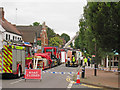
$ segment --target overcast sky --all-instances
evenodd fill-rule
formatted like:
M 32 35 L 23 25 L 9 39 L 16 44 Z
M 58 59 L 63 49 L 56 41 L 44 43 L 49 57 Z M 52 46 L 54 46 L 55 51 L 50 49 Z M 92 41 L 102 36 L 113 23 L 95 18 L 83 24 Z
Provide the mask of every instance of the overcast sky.
M 48 26 L 53 29 L 54 29 L 55 32 L 59 34 L 66 33 L 71 36 L 72 38 L 79 29 L 78 25 L 79 23 L 79 18 L 80 20 L 82 13 L 83 15 L 83 8 L 87 3 L 87 1 L 85 0 L 2 0 L 2 3 L 0 3 L 0 6 L 4 7 L 5 14 L 5 18 L 10 22 L 13 24 L 22 25 L 30 25 L 34 22 L 36 21 L 41 23 L 41 24 L 45 21 Z M 16 9 L 17 7 L 17 11 Z

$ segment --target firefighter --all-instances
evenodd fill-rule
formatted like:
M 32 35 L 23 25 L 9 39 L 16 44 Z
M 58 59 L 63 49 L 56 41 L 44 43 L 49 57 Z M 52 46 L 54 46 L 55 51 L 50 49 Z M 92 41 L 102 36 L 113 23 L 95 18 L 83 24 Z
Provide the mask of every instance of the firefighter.
M 73 65 L 73 67 L 75 62 L 75 58 L 74 54 L 72 58 Z
M 88 58 L 84 57 L 84 63 L 86 67 L 87 65 L 87 59 Z

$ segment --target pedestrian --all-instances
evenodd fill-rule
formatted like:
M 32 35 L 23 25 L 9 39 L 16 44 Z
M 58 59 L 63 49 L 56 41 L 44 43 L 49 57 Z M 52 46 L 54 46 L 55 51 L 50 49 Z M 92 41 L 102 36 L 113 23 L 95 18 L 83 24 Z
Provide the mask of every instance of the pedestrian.
M 68 68 L 70 65 L 70 57 L 67 58 L 68 62 Z
M 85 67 L 87 64 L 87 59 L 88 58 L 84 57 L 84 61 Z
M 83 54 L 80 58 L 80 62 L 81 60 L 80 65 L 81 67 L 83 64 Z
M 88 61 L 88 66 L 90 66 L 90 57 L 88 57 L 87 63 Z
M 72 61 L 74 67 L 75 60 L 75 56 L 73 54 Z

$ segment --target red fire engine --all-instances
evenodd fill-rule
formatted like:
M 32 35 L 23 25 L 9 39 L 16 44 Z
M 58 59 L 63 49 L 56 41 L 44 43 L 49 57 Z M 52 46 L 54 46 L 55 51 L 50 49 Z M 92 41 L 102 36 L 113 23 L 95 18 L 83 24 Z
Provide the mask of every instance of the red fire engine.
M 43 47 L 43 49 L 42 53 L 50 53 L 51 55 L 52 62 L 51 67 L 58 65 L 61 63 L 60 60 L 60 52 L 59 52 L 57 47 Z
M 29 68 L 31 67 L 32 69 L 32 58 L 31 49 L 31 45 L 27 45 L 23 44 L 21 45 L 3 45 L 2 54 L 2 58 L 0 60 L 1 60 L 0 65 L 0 73 L 5 74 L 13 74 L 18 76 L 16 77 L 20 77 L 23 73 L 24 75 L 25 69 L 25 65 L 28 69 Z

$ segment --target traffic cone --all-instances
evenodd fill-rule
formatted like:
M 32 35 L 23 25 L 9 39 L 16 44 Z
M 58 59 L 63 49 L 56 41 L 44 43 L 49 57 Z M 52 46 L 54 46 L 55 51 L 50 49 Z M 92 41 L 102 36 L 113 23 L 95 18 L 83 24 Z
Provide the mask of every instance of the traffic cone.
M 77 77 L 76 84 L 80 84 L 80 77 L 78 76 L 80 76 L 78 71 Z

